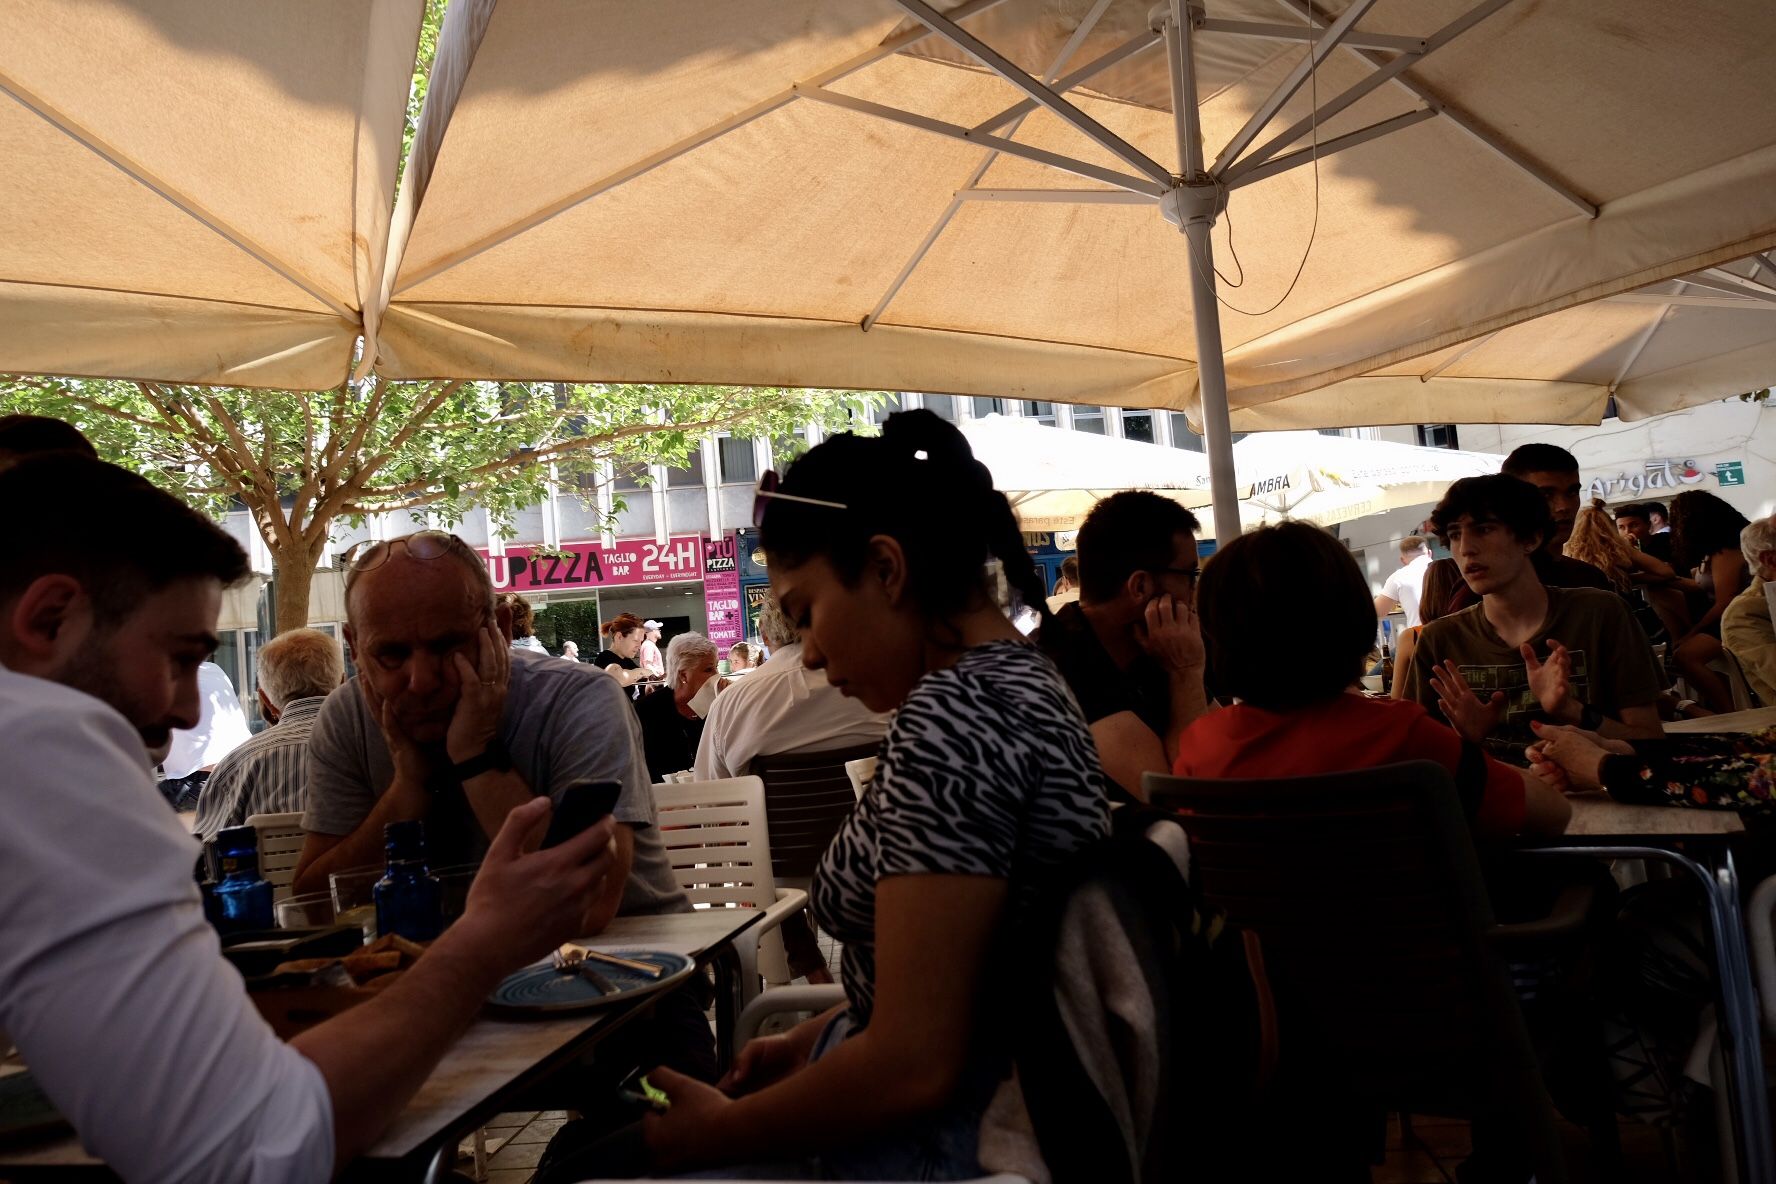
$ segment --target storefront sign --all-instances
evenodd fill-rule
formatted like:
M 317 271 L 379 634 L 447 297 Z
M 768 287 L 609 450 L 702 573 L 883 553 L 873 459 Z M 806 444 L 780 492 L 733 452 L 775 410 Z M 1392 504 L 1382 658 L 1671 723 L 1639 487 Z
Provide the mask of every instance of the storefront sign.
M 759 622 L 761 606 L 770 594 L 769 583 L 747 583 L 743 588 L 745 607 L 746 631 L 748 636 L 755 638 L 762 638 Z
M 757 529 L 743 529 L 734 532 L 739 569 L 742 581 L 768 580 L 767 558 L 759 545 Z
M 725 656 L 730 648 L 745 637 L 745 618 L 743 614 L 736 540 L 731 536 L 703 541 L 705 601 L 708 639 L 715 644 L 719 655 Z
M 704 567 L 700 535 L 674 536 L 662 545 L 652 540 L 621 542 L 609 548 L 593 542 L 563 544 L 559 554 L 539 554 L 534 547 L 509 547 L 503 557 L 478 548 L 496 589 L 524 592 L 598 588 L 701 579 Z
M 1642 471 L 1624 471 L 1614 476 L 1594 478 L 1589 485 L 1588 496 L 1611 501 L 1658 491 L 1677 491 L 1703 482 L 1707 475 L 1693 459 L 1657 459 L 1647 461 Z M 1722 485 L 1743 483 L 1742 475 L 1738 482 L 1720 481 Z M 1726 465 L 1716 465 L 1717 476 Z M 1739 462 L 1730 462 L 1736 469 Z

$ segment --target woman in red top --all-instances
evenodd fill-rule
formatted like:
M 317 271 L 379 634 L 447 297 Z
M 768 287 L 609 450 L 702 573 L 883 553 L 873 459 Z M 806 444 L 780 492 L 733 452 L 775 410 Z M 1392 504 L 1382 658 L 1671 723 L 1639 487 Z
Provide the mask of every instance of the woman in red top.
M 1346 771 L 1417 759 L 1432 760 L 1450 771 L 1476 835 L 1559 834 L 1571 815 L 1564 795 L 1532 774 L 1497 762 L 1410 701 L 1367 698 L 1355 687 L 1373 643 L 1375 613 L 1369 588 L 1350 552 L 1327 532 L 1305 523 L 1286 522 L 1241 536 L 1218 550 L 1205 567 L 1197 592 L 1198 612 L 1207 645 L 1210 683 L 1236 698 L 1235 706 L 1201 716 L 1182 736 L 1176 774 L 1202 778 L 1274 778 Z

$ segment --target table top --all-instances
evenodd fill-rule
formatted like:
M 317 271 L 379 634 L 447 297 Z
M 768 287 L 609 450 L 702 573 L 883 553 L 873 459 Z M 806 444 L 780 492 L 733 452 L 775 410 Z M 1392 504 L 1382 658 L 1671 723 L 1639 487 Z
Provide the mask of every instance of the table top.
M 1667 723 L 1664 729 L 1669 733 L 1754 732 L 1776 725 L 1776 706 L 1755 709 Z
M 1568 795 L 1573 813 L 1563 838 L 1613 838 L 1623 840 L 1662 838 L 1693 838 L 1743 833 L 1745 828 L 1739 812 L 1656 805 L 1633 805 L 1616 802 L 1603 792 Z M 1560 837 L 1548 841 L 1558 846 Z
M 536 1067 L 592 1038 L 612 1013 L 595 1010 L 570 1016 L 532 1020 L 479 1017 L 451 1047 L 411 1101 L 364 1159 L 402 1159 L 461 1123 L 465 1116 Z M 576 943 L 597 949 L 647 948 L 681 953 L 701 962 L 722 945 L 758 921 L 763 912 L 740 909 L 703 909 L 685 913 L 619 917 L 599 936 Z M 90 1167 L 99 1163 L 72 1137 L 0 1149 L 0 1167 Z

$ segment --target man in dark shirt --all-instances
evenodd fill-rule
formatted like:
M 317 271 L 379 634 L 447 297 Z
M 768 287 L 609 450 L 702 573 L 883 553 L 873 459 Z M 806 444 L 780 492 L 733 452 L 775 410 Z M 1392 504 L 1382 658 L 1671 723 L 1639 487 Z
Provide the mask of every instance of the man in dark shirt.
M 1663 519 L 1666 507 L 1659 503 L 1633 503 L 1616 510 L 1616 522 L 1621 535 L 1642 551 L 1669 564 L 1672 558 L 1672 537 L 1668 530 L 1662 533 L 1656 533 L 1652 524 L 1655 511 Z
M 703 635 L 694 632 L 676 635 L 667 648 L 664 661 L 666 685 L 643 694 L 634 707 L 641 722 L 645 757 L 651 779 L 657 783 L 672 774 L 693 768 L 706 714 L 719 688 L 716 647 Z
M 1203 685 L 1204 647 L 1193 604 L 1198 562 L 1196 546 L 1197 518 L 1175 502 L 1152 492 L 1128 491 L 1100 501 L 1078 533 L 1080 600 L 1063 606 L 1038 636 L 1038 644 L 1059 667 L 1090 725 L 1105 773 L 1128 795 L 1144 800 L 1140 777 L 1146 772 L 1169 772 L 1178 758 L 1180 734 L 1208 708 Z
M 1545 499 L 1553 524 L 1540 548 L 1530 557 L 1539 580 L 1545 587 L 1614 589 L 1608 577 L 1595 566 L 1564 555 L 1564 546 L 1570 538 L 1581 501 L 1581 485 L 1578 462 L 1570 452 L 1553 444 L 1535 443 L 1520 446 L 1505 459 L 1502 472 L 1536 487 Z M 1476 603 L 1479 598 L 1464 582 L 1451 596 L 1450 613 Z

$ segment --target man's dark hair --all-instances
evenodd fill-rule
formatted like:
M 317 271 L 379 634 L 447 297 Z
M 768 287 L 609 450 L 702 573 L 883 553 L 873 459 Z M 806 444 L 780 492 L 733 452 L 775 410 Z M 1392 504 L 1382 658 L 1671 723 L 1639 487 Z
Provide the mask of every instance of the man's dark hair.
M 0 461 L 51 452 L 71 452 L 94 458 L 97 454 L 92 444 L 77 428 L 63 420 L 42 416 L 23 414 L 0 415 Z
M 1085 603 L 1105 603 L 1117 597 L 1131 575 L 1138 571 L 1159 572 L 1174 565 L 1174 536 L 1179 533 L 1197 534 L 1201 526 L 1194 514 L 1170 499 L 1149 491 L 1124 491 L 1098 502 L 1077 533 L 1081 596 Z
M 1369 584 L 1346 547 L 1321 528 L 1298 522 L 1286 522 L 1248 532 L 1217 550 L 1205 566 L 1196 595 L 1209 660 L 1209 681 L 1221 691 L 1268 710 L 1285 711 L 1325 701 L 1345 691 L 1360 678 L 1375 638 L 1375 612 Z
M 0 568 L 0 604 L 12 601 L 40 577 L 60 573 L 77 579 L 92 598 L 95 626 L 103 630 L 119 624 L 147 597 L 179 581 L 209 576 L 229 586 L 249 575 L 248 559 L 238 543 L 209 519 L 131 472 L 86 456 L 64 451 L 28 457 L 0 472 L 0 548 L 7 560 Z
M 1648 517 L 1650 523 L 1650 516 L 1655 514 L 1669 521 L 1670 514 L 1665 503 L 1654 501 L 1641 502 L 1641 507 Z
M 1452 484 L 1434 511 L 1431 520 L 1439 538 L 1448 546 L 1450 527 L 1465 515 L 1477 522 L 1496 521 L 1502 524 L 1520 541 L 1527 542 L 1534 538 L 1546 541 L 1553 529 L 1553 520 L 1545 498 L 1535 487 L 1517 477 L 1502 473 L 1461 479 Z
M 1065 558 L 1060 567 L 1060 576 L 1068 580 L 1077 587 L 1079 579 L 1079 561 L 1076 553 Z
M 1618 523 L 1622 518 L 1636 518 L 1650 522 L 1649 510 L 1648 506 L 1640 503 L 1628 503 L 1617 508 L 1613 514 Z
M 1503 463 L 1502 473 L 1520 478 L 1532 473 L 1577 473 L 1580 466 L 1575 456 L 1566 449 L 1550 444 L 1537 442 L 1522 445 L 1509 454 Z

